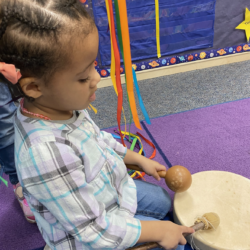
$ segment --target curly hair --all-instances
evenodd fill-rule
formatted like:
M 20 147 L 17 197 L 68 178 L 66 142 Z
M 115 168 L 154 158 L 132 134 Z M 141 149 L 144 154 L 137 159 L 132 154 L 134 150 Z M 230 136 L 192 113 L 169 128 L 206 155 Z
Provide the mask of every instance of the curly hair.
M 86 36 L 90 33 L 94 26 L 94 22 L 81 3 L 77 0 L 1 0 L 0 5 L 0 62 L 4 62 L 8 64 L 14 64 L 16 68 L 20 69 L 23 76 L 31 76 L 48 80 L 53 74 L 57 70 L 65 66 L 65 60 L 68 60 L 69 53 L 68 49 L 65 49 L 65 45 L 70 43 L 76 34 L 81 34 Z M 19 84 L 10 87 L 18 88 L 21 95 L 24 96 Z M 2 75 L 0 79 L 4 79 Z

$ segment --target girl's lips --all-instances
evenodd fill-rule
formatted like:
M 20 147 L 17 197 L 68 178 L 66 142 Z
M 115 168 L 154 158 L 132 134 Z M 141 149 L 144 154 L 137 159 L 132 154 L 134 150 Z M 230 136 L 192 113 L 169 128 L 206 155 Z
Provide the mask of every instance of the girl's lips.
M 94 101 L 96 99 L 96 95 L 95 92 L 92 96 L 91 95 L 89 99 L 92 101 Z

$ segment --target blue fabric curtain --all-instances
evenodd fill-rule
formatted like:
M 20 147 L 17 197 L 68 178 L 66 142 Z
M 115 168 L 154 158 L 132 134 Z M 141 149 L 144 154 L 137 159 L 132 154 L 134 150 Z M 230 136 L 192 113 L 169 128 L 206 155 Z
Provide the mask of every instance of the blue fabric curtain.
M 160 30 L 160 36 L 161 52 L 162 56 L 181 52 L 194 49 L 199 49 L 213 47 L 215 10 L 215 0 L 159 0 Z M 129 26 L 132 59 L 133 61 L 150 58 L 156 58 L 157 54 L 155 28 L 155 0 L 127 0 L 127 7 Z M 101 64 L 105 66 L 110 65 L 110 40 L 107 16 L 105 4 L 105 0 L 92 0 L 92 6 L 96 24 L 99 32 L 100 40 L 100 47 L 99 49 Z

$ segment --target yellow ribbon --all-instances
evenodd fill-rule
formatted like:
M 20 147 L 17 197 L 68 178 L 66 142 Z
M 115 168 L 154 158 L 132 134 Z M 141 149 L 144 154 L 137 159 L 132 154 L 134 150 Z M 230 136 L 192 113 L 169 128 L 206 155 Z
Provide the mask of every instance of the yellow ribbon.
M 105 0 L 107 13 L 109 25 L 110 33 L 111 49 L 111 63 L 110 74 L 114 89 L 118 97 L 117 85 L 116 87 L 115 69 L 115 60 L 113 46 L 111 32 L 110 15 L 109 9 L 108 6 L 108 0 Z M 122 106 L 123 117 L 124 115 L 125 128 L 125 132 L 126 130 L 126 118 L 125 113 L 123 107 Z M 125 136 L 124 134 L 124 136 L 123 139 Z
M 135 171 L 131 176 L 131 178 L 134 178 L 136 175 L 137 174 L 145 181 L 144 177 L 142 176 L 141 172 L 137 171 Z
M 158 0 L 155 0 L 155 13 L 156 29 L 156 34 L 157 50 L 157 55 L 159 59 L 161 56 L 160 41 L 160 32 L 159 17 L 159 4 Z
M 138 171 L 134 172 L 131 176 L 131 178 L 134 178 L 136 175 Z
M 89 105 L 91 109 L 92 107 L 92 111 L 93 110 L 96 115 L 98 111 L 97 110 L 97 109 L 90 104 Z

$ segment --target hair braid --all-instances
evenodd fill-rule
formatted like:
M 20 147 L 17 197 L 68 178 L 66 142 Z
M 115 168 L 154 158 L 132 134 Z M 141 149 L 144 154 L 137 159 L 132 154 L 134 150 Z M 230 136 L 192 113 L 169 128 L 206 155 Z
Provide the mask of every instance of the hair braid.
M 33 29 L 38 30 L 57 30 L 55 29 L 59 26 L 58 25 L 53 27 L 52 25 L 52 27 L 44 24 L 40 25 L 37 23 L 33 21 L 28 18 L 23 16 L 22 11 L 20 12 L 16 7 L 13 11 L 13 17 L 19 21 L 20 22 L 25 24 Z M 23 8 L 22 9 L 23 11 Z
M 13 13 L 13 17 L 20 22 L 25 24 L 33 29 L 38 30 L 56 30 L 56 27 L 57 29 L 59 25 L 53 26 L 49 26 L 45 24 L 42 24 L 40 25 L 34 21 L 27 17 L 26 17 L 23 15 L 24 7 L 22 7 L 21 11 L 17 11 L 19 10 L 16 8 L 14 8 Z
M 7 28 L 9 19 L 10 17 L 10 10 L 9 12 L 8 7 L 4 7 L 4 16 L 3 16 L 0 28 L 0 40 L 1 38 L 4 34 Z
M 10 9 L 10 7 L 6 7 L 5 5 L 4 10 L 4 16 L 3 16 L 0 28 L 0 39 L 2 38 L 8 26 L 8 22 L 13 18 L 14 18 L 20 22 L 25 24 L 31 28 L 35 30 L 39 30 L 50 31 L 55 30 L 59 27 L 58 23 L 56 26 L 49 26 L 45 24 L 40 25 L 34 21 L 32 20 L 31 20 L 23 15 L 24 7 L 22 7 L 21 11 L 17 10 L 19 9 L 17 8 Z

